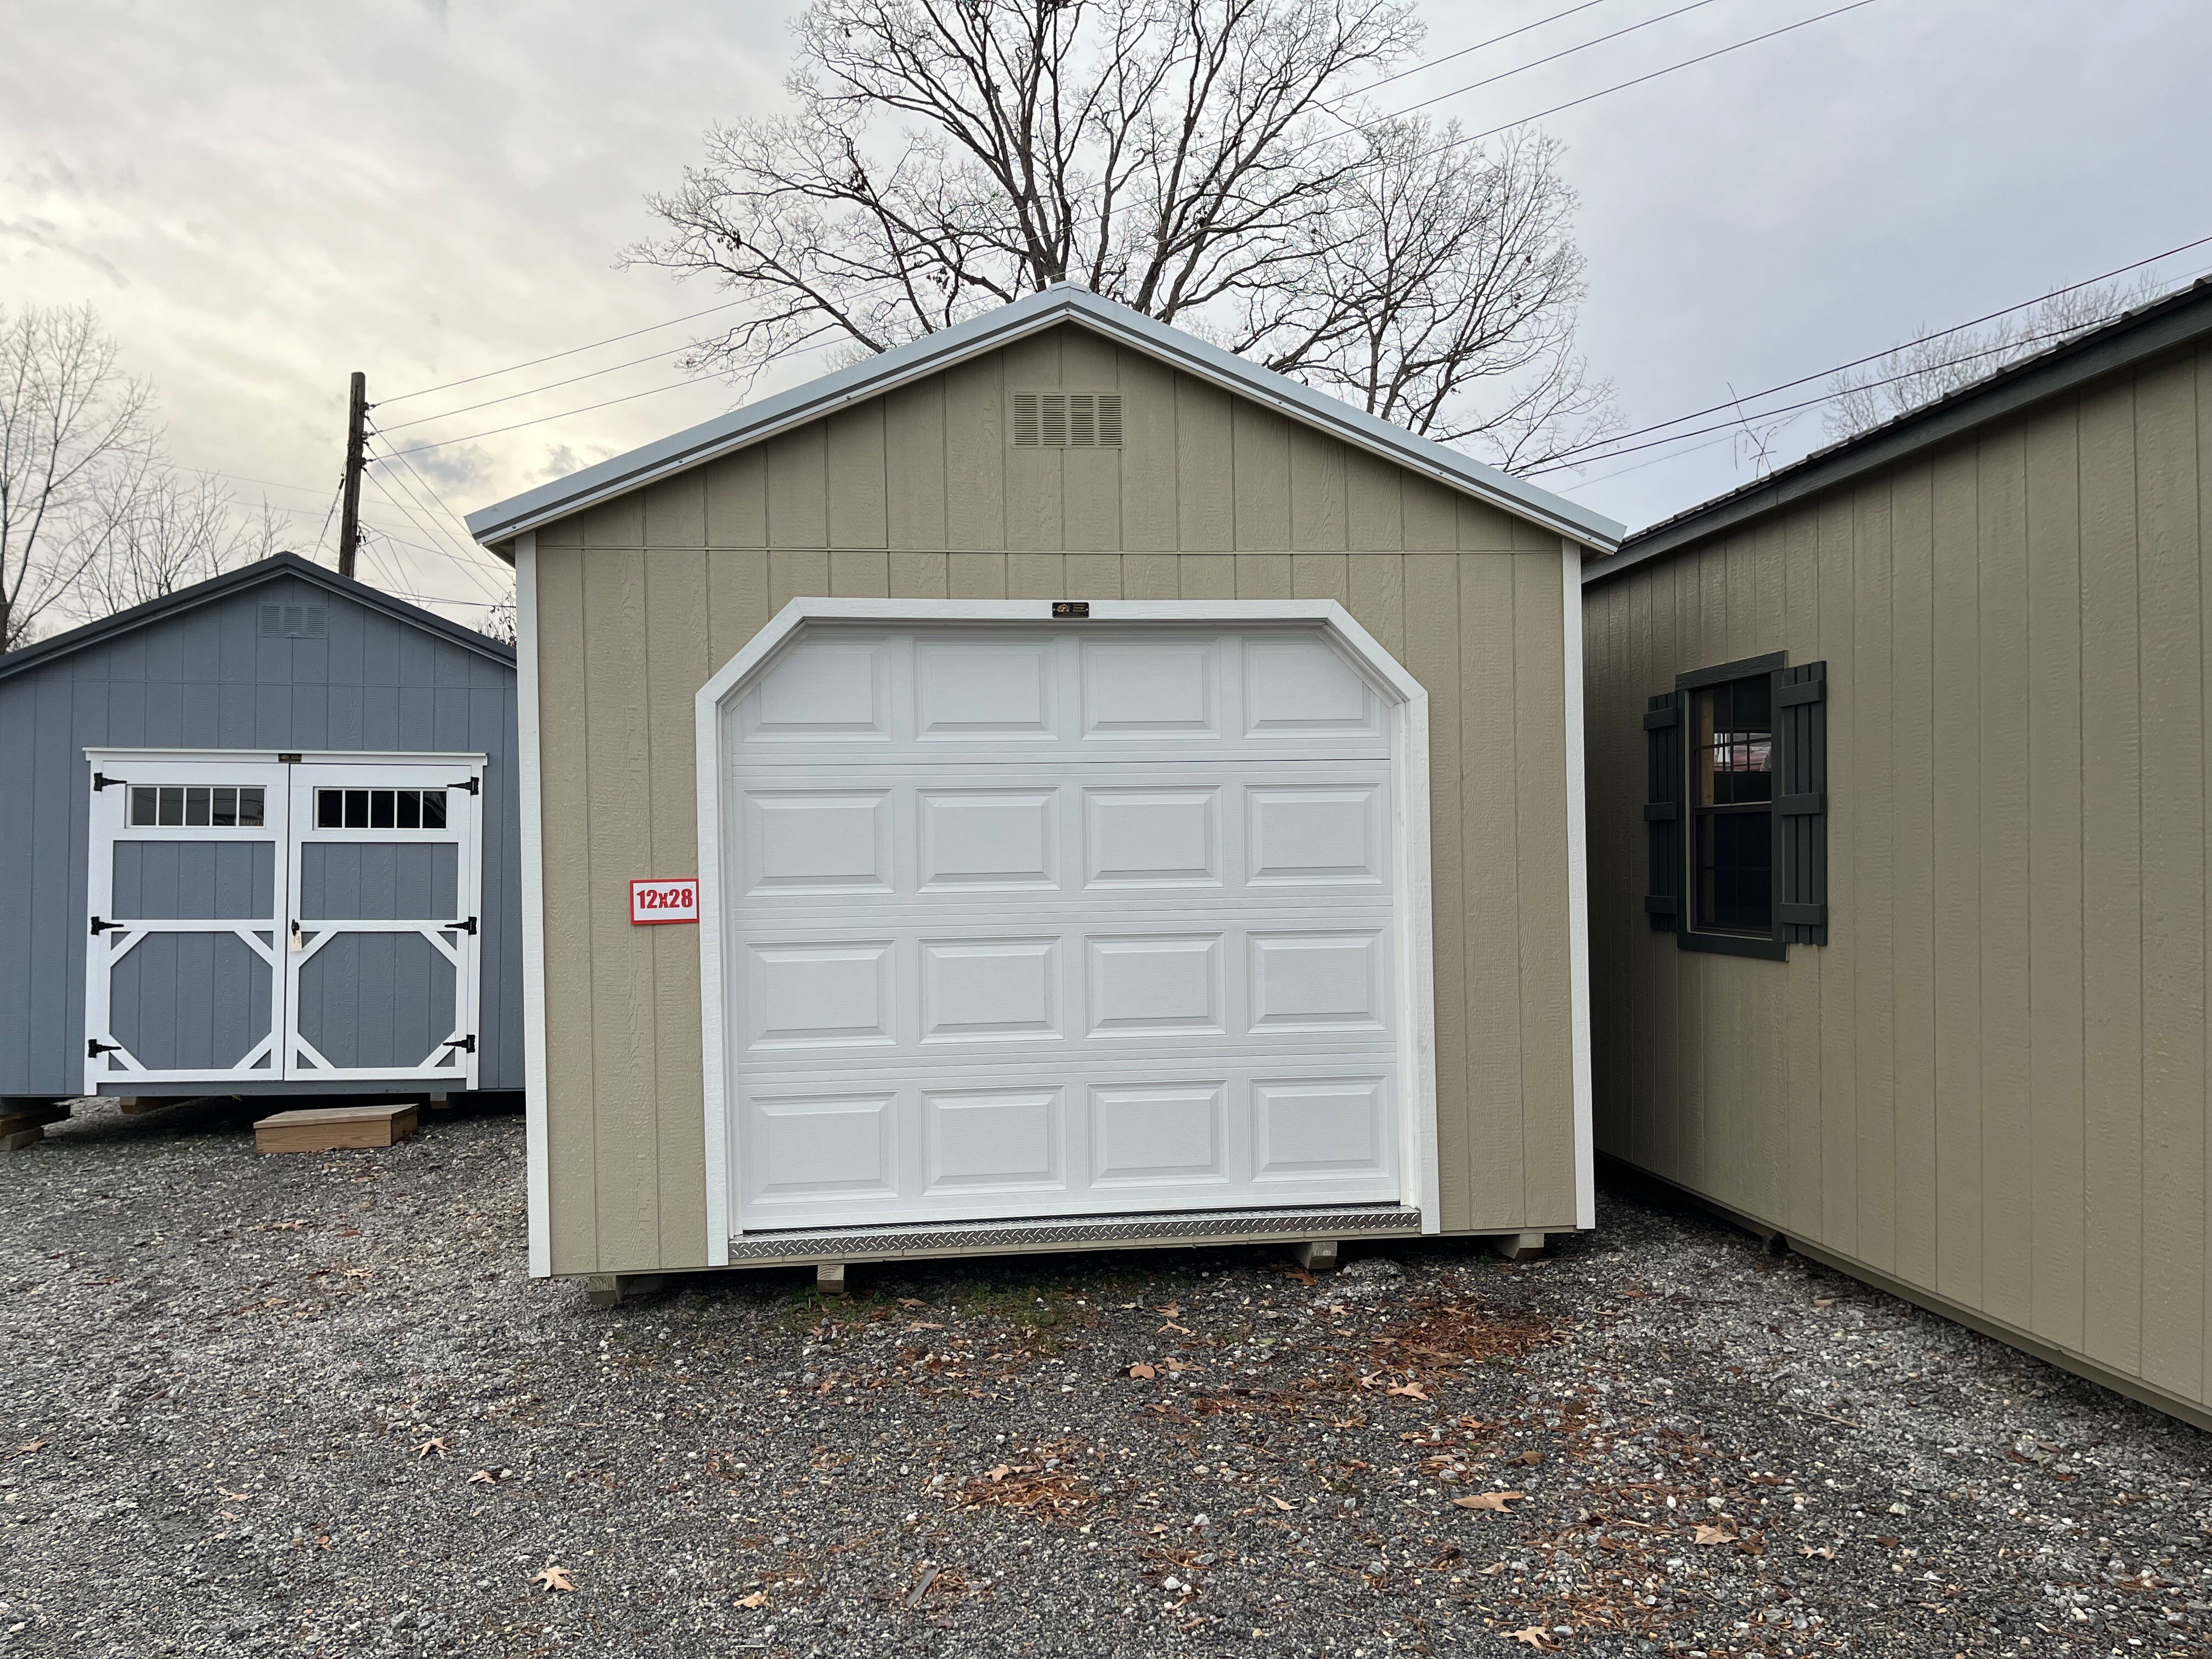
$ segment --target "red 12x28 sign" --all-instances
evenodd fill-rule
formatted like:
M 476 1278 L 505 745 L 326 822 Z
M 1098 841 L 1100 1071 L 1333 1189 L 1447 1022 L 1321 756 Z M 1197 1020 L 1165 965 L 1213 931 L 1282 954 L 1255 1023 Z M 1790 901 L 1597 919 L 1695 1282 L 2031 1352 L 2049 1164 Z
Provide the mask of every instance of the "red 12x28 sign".
M 697 878 L 634 879 L 630 884 L 631 921 L 636 926 L 699 921 Z

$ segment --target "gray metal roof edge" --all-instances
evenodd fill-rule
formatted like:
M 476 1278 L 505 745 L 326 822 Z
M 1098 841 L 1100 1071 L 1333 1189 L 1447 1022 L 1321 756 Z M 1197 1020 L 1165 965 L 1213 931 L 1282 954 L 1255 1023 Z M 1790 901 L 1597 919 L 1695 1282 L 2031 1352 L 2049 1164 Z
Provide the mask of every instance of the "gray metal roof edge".
M 1231 390 L 1262 402 L 1455 488 L 1509 508 L 1584 544 L 1611 550 L 1625 537 L 1626 526 L 1426 437 L 1421 436 L 1085 289 L 1062 283 L 981 315 L 465 515 L 469 531 L 480 544 L 501 541 L 860 400 L 1066 320 L 1076 320 Z
M 0 655 L 0 679 L 9 677 L 125 632 L 222 599 L 281 576 L 298 577 L 511 667 L 516 663 L 514 647 L 364 584 L 348 579 L 294 553 L 283 552 Z
M 2093 381 L 2212 333 L 2212 278 L 2207 278 L 1879 427 L 1819 450 L 1781 471 L 1701 503 L 1632 536 L 1611 556 L 1586 562 L 1582 580 L 1587 588 L 1722 534 L 1768 514 L 2045 401 L 2069 394 Z

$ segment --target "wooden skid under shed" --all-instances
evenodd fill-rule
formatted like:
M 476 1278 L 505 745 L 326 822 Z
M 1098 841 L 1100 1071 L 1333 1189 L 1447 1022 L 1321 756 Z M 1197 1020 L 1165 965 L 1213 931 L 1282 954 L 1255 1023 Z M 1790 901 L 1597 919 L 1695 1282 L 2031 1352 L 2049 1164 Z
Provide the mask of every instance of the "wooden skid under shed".
M 386 1147 L 411 1137 L 416 1132 L 419 1102 L 406 1102 L 337 1108 L 308 1109 L 282 1112 L 258 1121 L 255 1125 L 257 1150 L 263 1154 Z

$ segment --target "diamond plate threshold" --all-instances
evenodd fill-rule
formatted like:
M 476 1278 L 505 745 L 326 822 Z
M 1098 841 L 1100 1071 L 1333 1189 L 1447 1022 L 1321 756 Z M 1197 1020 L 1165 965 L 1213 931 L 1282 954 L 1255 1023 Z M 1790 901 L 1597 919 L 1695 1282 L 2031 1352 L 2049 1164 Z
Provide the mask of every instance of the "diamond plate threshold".
M 743 1234 L 730 1240 L 731 1265 L 882 1259 L 897 1256 L 1073 1249 L 1148 1243 L 1194 1244 L 1219 1241 L 1297 1241 L 1378 1235 L 1418 1235 L 1422 1215 L 1416 1206 L 1386 1204 L 1312 1208 L 1181 1212 L 1084 1218 L 1065 1218 L 863 1226 Z

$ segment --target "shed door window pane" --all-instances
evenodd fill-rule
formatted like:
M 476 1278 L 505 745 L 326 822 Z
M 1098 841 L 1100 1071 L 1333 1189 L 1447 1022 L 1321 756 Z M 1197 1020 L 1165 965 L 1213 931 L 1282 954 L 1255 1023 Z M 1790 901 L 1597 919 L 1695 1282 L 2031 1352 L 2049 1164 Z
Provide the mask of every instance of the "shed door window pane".
M 317 829 L 443 830 L 447 824 L 446 793 L 443 789 L 374 789 L 319 787 L 316 792 L 315 821 Z
M 1773 933 L 1773 745 L 1771 678 L 1760 675 L 1698 690 L 1692 693 L 1692 927 L 1703 931 L 1765 936 Z
M 229 828 L 262 827 L 264 821 L 264 788 L 259 786 L 131 786 L 130 793 L 129 823 L 133 826 Z

